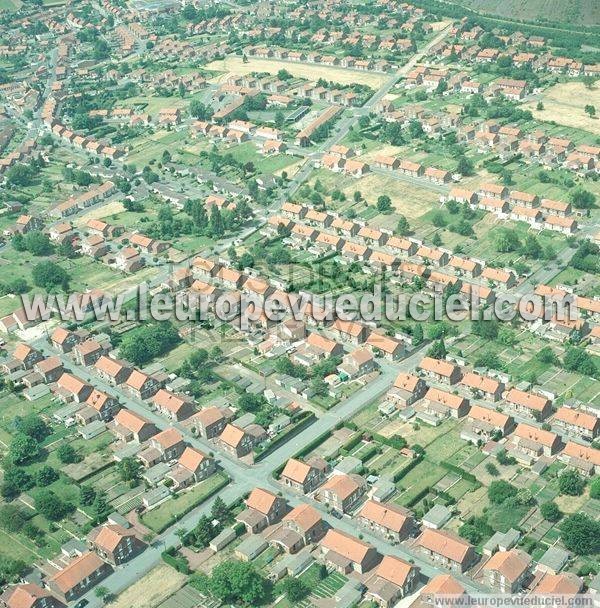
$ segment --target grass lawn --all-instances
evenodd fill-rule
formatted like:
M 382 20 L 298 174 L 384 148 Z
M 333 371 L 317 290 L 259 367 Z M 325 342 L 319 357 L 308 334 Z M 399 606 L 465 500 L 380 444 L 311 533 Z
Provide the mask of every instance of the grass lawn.
M 158 533 L 166 527 L 175 518 L 180 517 L 194 507 L 200 504 L 205 500 L 227 479 L 225 475 L 221 473 L 216 473 L 207 479 L 197 484 L 190 489 L 168 499 L 157 507 L 142 516 L 143 523 Z
M 460 439 L 460 431 L 458 427 L 454 427 L 436 439 L 431 443 L 427 445 L 427 459 L 435 463 L 440 463 L 449 460 L 459 452 L 468 447 L 468 443 Z
M 447 474 L 447 471 L 436 464 L 425 459 L 416 466 L 397 484 L 398 488 L 405 488 L 394 501 L 402 506 L 407 506 L 414 497 L 427 487 L 432 487 Z
M 529 510 L 529 507 L 521 505 L 511 505 L 509 509 L 501 505 L 490 505 L 487 512 L 488 522 L 495 531 L 505 532 L 512 528 L 519 529 L 519 524 L 522 519 Z

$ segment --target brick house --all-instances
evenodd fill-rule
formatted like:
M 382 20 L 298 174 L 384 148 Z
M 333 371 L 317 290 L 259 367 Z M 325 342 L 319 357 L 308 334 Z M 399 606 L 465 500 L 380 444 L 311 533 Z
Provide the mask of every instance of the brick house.
M 94 550 L 99 554 L 101 558 L 115 566 L 126 562 L 140 553 L 146 548 L 146 544 L 139 539 L 137 537 L 132 529 L 127 529 L 119 525 L 113 524 L 106 524 L 98 527 L 92 530 L 87 538 L 90 549 Z
M 310 493 L 323 483 L 325 476 L 325 470 L 321 467 L 314 466 L 309 462 L 303 462 L 297 459 L 291 458 L 287 462 L 280 476 L 280 481 L 286 486 L 304 494 Z

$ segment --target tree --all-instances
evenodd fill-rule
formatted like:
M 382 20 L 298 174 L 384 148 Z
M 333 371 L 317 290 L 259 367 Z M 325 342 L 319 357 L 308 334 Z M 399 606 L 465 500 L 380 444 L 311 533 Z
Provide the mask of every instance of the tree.
M 501 504 L 509 498 L 516 496 L 518 491 L 516 487 L 504 480 L 496 480 L 491 482 L 490 486 L 488 488 L 488 497 L 491 503 L 496 504 Z
M 134 481 L 138 479 L 140 474 L 141 464 L 138 460 L 132 457 L 124 457 L 117 465 L 117 469 L 122 480 L 126 482 Z
M 13 464 L 23 464 L 34 459 L 39 455 L 40 449 L 38 442 L 35 438 L 29 436 L 22 433 L 17 433 L 10 444 L 8 457 Z
M 540 510 L 542 517 L 548 521 L 553 522 L 558 522 L 562 517 L 562 513 L 559 508 L 554 501 L 547 501 L 540 506 Z
M 17 533 L 22 529 L 27 519 L 23 511 L 19 506 L 11 504 L 8 504 L 0 506 L 0 528 L 10 533 Z
M 599 377 L 599 371 L 592 357 L 588 352 L 581 348 L 575 347 L 569 347 L 566 352 L 563 358 L 563 365 L 566 370 L 576 372 L 593 377 Z
M 102 491 L 103 492 L 97 492 L 93 502 L 91 508 L 93 514 L 94 524 L 97 525 L 106 521 L 108 516 L 113 510 L 107 498 L 106 493 Z
M 542 101 L 538 101 L 537 105 L 536 106 L 536 110 L 539 111 L 543 111 L 544 109 L 544 105 Z
M 410 232 L 410 227 L 409 223 L 407 219 L 404 215 L 400 215 L 397 223 L 396 232 L 401 236 L 407 236 Z
M 310 588 L 301 579 L 294 577 L 287 577 L 285 580 L 282 588 L 287 597 L 290 602 L 295 603 L 299 602 L 306 598 L 310 592 Z
M 6 557 L 0 557 L 0 586 L 4 586 L 10 583 L 16 582 L 20 578 L 27 568 L 27 564 L 20 560 L 17 560 Z
M 499 475 L 499 471 L 497 467 L 491 462 L 490 462 L 485 465 L 485 467 L 487 471 L 491 476 L 496 477 Z
M 571 496 L 578 496 L 583 493 L 585 486 L 585 482 L 578 472 L 573 469 L 568 469 L 559 475 L 558 482 L 559 480 L 559 490 L 561 494 L 565 494 Z
M 528 234 L 525 239 L 523 244 L 522 251 L 525 256 L 535 260 L 539 259 L 542 255 L 542 248 L 538 240 L 534 235 Z
M 24 240 L 25 247 L 32 255 L 39 256 L 46 256 L 53 252 L 53 248 L 48 235 L 38 231 L 31 231 L 25 235 Z
M 138 366 L 143 365 L 155 357 L 159 356 L 167 352 L 181 341 L 178 331 L 170 322 L 162 322 L 154 324 L 142 326 L 128 333 L 123 339 L 119 348 L 119 352 L 122 357 Z
M 437 232 L 433 235 L 432 240 L 432 244 L 436 247 L 438 247 L 442 245 L 443 244 L 442 239 L 439 233 Z
M 377 208 L 379 212 L 384 213 L 391 211 L 392 203 L 391 198 L 387 195 L 380 195 L 377 200 Z
M 434 226 L 438 228 L 442 228 L 446 226 L 447 224 L 446 218 L 445 218 L 443 213 L 440 211 L 436 211 L 432 214 L 431 218 L 431 222 Z
M 83 506 L 91 506 L 95 499 L 96 495 L 96 491 L 93 487 L 86 485 L 80 486 L 80 504 Z
M 594 555 L 600 553 L 600 522 L 592 519 L 588 516 L 582 513 L 577 513 L 568 517 L 561 526 L 561 536 L 565 547 L 578 555 Z
M 68 285 L 69 277 L 66 271 L 56 263 L 49 261 L 45 261 L 39 263 L 33 267 L 32 273 L 33 281 L 36 286 L 41 287 L 49 291 L 58 286 L 63 286 Z
M 51 490 L 47 489 L 44 489 L 37 492 L 34 499 L 34 503 L 35 509 L 50 521 L 58 521 L 62 519 L 72 510 L 72 506 L 68 503 L 64 501 Z
M 585 113 L 589 115 L 591 119 L 592 118 L 596 116 L 596 110 L 595 106 L 590 104 L 586 104 L 584 108 Z
M 75 463 L 79 461 L 79 457 L 77 453 L 73 447 L 70 444 L 64 443 L 57 448 L 56 453 L 60 461 L 64 464 L 70 464 Z
M 8 500 L 11 500 L 15 498 L 22 492 L 31 489 L 34 485 L 33 477 L 23 469 L 15 466 L 10 466 L 5 469 L 3 483 L 1 489 L 1 493 L 4 498 Z
M 588 191 L 581 187 L 577 187 L 570 191 L 569 196 L 571 202 L 575 208 L 582 209 L 589 209 L 595 206 L 596 197 L 593 193 Z
M 251 606 L 257 606 L 261 604 L 267 599 L 270 589 L 269 582 L 260 574 L 252 563 L 233 560 L 228 560 L 221 563 L 214 568 L 210 580 L 209 587 L 212 594 L 226 604 L 242 603 Z
M 217 238 L 222 237 L 225 231 L 223 221 L 220 210 L 216 205 L 212 205 L 210 213 L 210 221 L 209 223 L 212 236 Z
M 21 163 L 17 163 L 6 172 L 6 181 L 7 185 L 12 186 L 26 187 L 32 183 L 34 176 L 34 171 L 31 166 Z
M 474 167 L 472 161 L 463 155 L 459 157 L 456 171 L 464 176 L 469 176 L 473 174 Z
M 205 515 L 202 515 L 192 533 L 196 546 L 203 548 L 207 547 L 215 536 L 215 530 L 210 518 Z
M 596 499 L 600 499 L 600 477 L 597 477 L 591 482 L 590 487 L 590 497 Z
M 441 339 L 433 343 L 430 347 L 427 352 L 427 356 L 431 357 L 435 359 L 444 359 L 447 354 L 447 350 L 443 339 Z
M 103 600 L 105 602 L 110 595 L 110 592 L 108 588 L 104 586 L 97 586 L 94 590 L 94 592 L 95 596 Z
M 43 419 L 34 412 L 23 417 L 17 416 L 14 420 L 15 427 L 18 431 L 36 439 L 39 442 L 43 441 L 51 433 L 51 429 Z
M 189 109 L 189 113 L 194 117 L 204 121 L 208 120 L 212 117 L 213 111 L 211 107 L 206 105 L 198 100 L 195 99 L 190 102 Z
M 59 478 L 59 474 L 54 468 L 49 465 L 45 465 L 36 472 L 35 477 L 36 485 L 41 487 L 48 486 Z
M 522 246 L 516 232 L 508 229 L 502 229 L 497 231 L 495 243 L 496 250 L 501 253 L 509 253 L 517 250 Z
M 231 517 L 229 509 L 221 497 L 217 496 L 211 508 L 211 517 L 221 523 L 228 521 Z
M 550 346 L 544 347 L 536 353 L 535 358 L 539 361 L 546 364 L 557 365 L 559 362 L 558 358 Z

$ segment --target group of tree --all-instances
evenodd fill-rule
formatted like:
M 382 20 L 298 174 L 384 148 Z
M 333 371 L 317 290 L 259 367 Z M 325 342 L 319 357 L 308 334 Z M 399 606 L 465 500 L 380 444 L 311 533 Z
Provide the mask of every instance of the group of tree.
M 49 260 L 35 264 L 32 270 L 32 276 L 34 284 L 50 292 L 54 291 L 59 287 L 66 292 L 69 290 L 69 276 L 66 270 L 56 263 Z
M 260 606 L 266 604 L 270 599 L 272 588 L 271 582 L 262 575 L 253 563 L 234 560 L 227 560 L 222 562 L 213 569 L 210 576 L 203 573 L 195 573 L 191 579 L 191 584 L 203 594 L 212 596 L 224 603 L 229 605 Z
M 137 328 L 126 334 L 121 343 L 119 349 L 120 356 L 138 366 L 143 365 L 156 357 L 164 354 L 177 345 L 181 340 L 177 329 L 169 322 L 164 322 L 147 325 Z
M 48 236 L 42 232 L 34 230 L 29 232 L 24 235 L 17 231 L 12 238 L 11 244 L 16 251 L 22 252 L 26 251 L 36 256 L 49 256 L 53 251 L 53 247 Z

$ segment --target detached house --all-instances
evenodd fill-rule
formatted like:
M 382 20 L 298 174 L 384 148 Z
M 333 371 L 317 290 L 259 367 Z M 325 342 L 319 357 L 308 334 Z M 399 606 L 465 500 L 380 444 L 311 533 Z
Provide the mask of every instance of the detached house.
M 454 572 L 463 573 L 467 570 L 476 562 L 477 558 L 474 547 L 470 543 L 455 535 L 445 531 L 426 528 L 417 540 L 414 547 L 433 561 L 441 566 Z
M 461 379 L 461 371 L 459 367 L 451 363 L 444 360 L 436 359 L 426 356 L 428 357 L 423 358 L 418 367 L 427 376 L 439 382 L 451 385 L 455 384 Z
M 93 387 L 77 377 L 69 373 L 63 373 L 58 380 L 56 391 L 58 395 L 63 401 L 68 402 L 73 401 L 77 403 L 81 403 L 85 401 L 93 390 Z
M 413 591 L 417 584 L 419 579 L 419 569 L 413 565 L 397 557 L 386 555 L 377 567 L 372 578 L 366 581 L 367 590 L 366 599 L 374 602 L 382 608 L 390 608 Z
M 553 432 L 544 430 L 524 423 L 519 423 L 516 428 L 513 435 L 512 442 L 515 447 L 514 454 L 518 459 L 526 464 L 531 464 L 532 461 L 542 456 L 551 457 L 558 451 L 561 443 L 560 437 Z
M 569 441 L 566 444 L 559 458 L 568 465 L 578 470 L 585 475 L 590 476 L 600 474 L 600 450 L 592 447 L 585 446 Z
M 88 537 L 88 543 L 91 549 L 95 550 L 104 560 L 115 566 L 126 562 L 140 553 L 146 548 L 146 544 L 136 537 L 134 531 L 115 524 L 106 524 L 98 527 L 91 531 Z
M 269 537 L 269 542 L 284 549 L 287 553 L 294 553 L 301 548 L 317 542 L 325 535 L 325 524 L 319 512 L 313 507 L 307 504 L 300 504 L 287 514 L 283 519 L 281 527 L 273 535 Z
M 236 521 L 243 523 L 249 533 L 255 534 L 263 529 L 280 521 L 286 511 L 287 507 L 284 499 L 269 491 L 261 488 L 254 488 L 246 500 L 246 509 L 236 517 Z
M 65 608 L 65 604 L 60 601 L 47 590 L 40 587 L 36 584 L 30 583 L 24 583 L 7 587 L 0 597 L 0 605 L 3 608 Z
M 493 402 L 499 401 L 504 391 L 504 384 L 486 376 L 480 375 L 473 372 L 469 372 L 464 375 L 460 381 L 460 385 L 467 389 L 473 397 L 480 398 Z
M 343 574 L 347 574 L 353 571 L 363 574 L 369 571 L 377 564 L 381 557 L 375 548 L 353 536 L 334 529 L 329 529 L 321 543 L 321 552 L 323 560 L 327 566 Z
M 498 434 L 504 437 L 510 432 L 514 424 L 514 420 L 510 416 L 492 409 L 473 404 L 468 411 L 468 422 L 461 432 L 461 438 L 467 441 L 471 441 L 476 444 L 479 441 L 487 441 Z
M 305 462 L 292 458 L 287 461 L 279 479 L 284 485 L 304 494 L 310 493 L 323 483 L 325 477 L 326 467 L 323 466 L 320 460 L 313 463 L 311 461 Z
M 416 529 L 416 525 L 413 517 L 410 511 L 392 503 L 382 503 L 372 500 L 368 500 L 363 506 L 358 514 L 357 518 L 359 525 L 384 538 L 392 541 L 399 542 L 411 536 Z
M 387 396 L 389 400 L 393 401 L 400 410 L 407 407 L 424 397 L 428 388 L 426 382 L 421 378 L 415 375 L 406 373 L 400 373 L 396 378 L 393 386 L 389 391 Z
M 352 474 L 348 475 L 344 474 L 333 475 L 319 490 L 319 500 L 327 504 L 341 513 L 347 513 L 354 507 L 366 491 L 366 483 L 363 478 L 358 475 Z
M 128 379 L 132 372 L 132 366 L 125 362 L 105 356 L 100 356 L 95 365 L 95 369 L 99 376 L 106 382 L 113 386 L 117 386 L 123 383 Z
M 222 449 L 236 457 L 240 458 L 249 454 L 256 444 L 254 436 L 245 430 L 231 424 L 227 424 L 218 438 L 215 439 L 216 444 Z
M 197 433 L 206 439 L 211 439 L 220 435 L 225 427 L 227 423 L 222 411 L 218 408 L 213 406 L 213 407 L 204 408 L 194 416 L 195 427 Z
M 57 327 L 51 335 L 51 340 L 53 347 L 63 353 L 71 352 L 76 345 L 81 341 L 81 336 L 74 332 L 65 329 L 61 327 Z
M 112 424 L 112 430 L 118 439 L 124 442 L 133 440 L 138 443 L 142 443 L 146 441 L 156 434 L 157 430 L 154 424 L 128 409 L 121 409 L 116 415 Z
M 180 489 L 201 481 L 207 478 L 215 472 L 216 466 L 214 459 L 199 450 L 188 446 L 183 451 L 176 464 L 166 476 L 173 481 L 173 488 Z
M 499 551 L 494 554 L 483 567 L 484 580 L 489 587 L 500 593 L 516 593 L 521 590 L 525 582 L 529 575 L 529 569 L 531 561 L 531 557 L 523 551 L 518 549 L 512 549 L 508 551 Z
M 190 417 L 195 411 L 193 400 L 187 396 L 176 395 L 161 388 L 156 394 L 151 397 L 151 401 L 156 407 L 158 412 L 170 419 L 176 421 L 180 421 Z
M 144 373 L 134 369 L 127 379 L 125 385 L 130 392 L 136 397 L 141 400 L 146 400 L 153 396 L 161 387 L 161 383 L 155 378 Z

